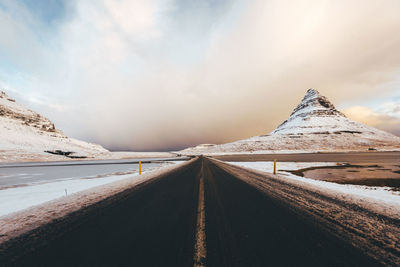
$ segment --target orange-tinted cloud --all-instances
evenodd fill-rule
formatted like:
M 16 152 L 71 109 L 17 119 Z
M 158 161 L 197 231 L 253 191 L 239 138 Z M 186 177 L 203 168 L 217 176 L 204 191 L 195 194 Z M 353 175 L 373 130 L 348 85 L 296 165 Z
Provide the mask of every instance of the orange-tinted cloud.
M 34 35 L 29 29 L 31 21 L 12 24 L 11 16 L 5 16 L 7 31 L 12 33 L 7 40 L 0 39 L 0 44 L 9 45 L 21 61 L 32 62 L 34 78 L 24 85 L 39 95 L 45 95 L 64 106 L 73 107 L 69 112 L 52 112 L 47 110 L 47 115 L 68 134 L 102 144 L 110 148 L 144 150 L 180 148 L 201 143 L 221 143 L 267 133 L 286 119 L 310 87 L 317 89 L 337 105 L 355 105 L 375 97 L 390 98 L 397 94 L 398 87 L 393 85 L 400 78 L 400 1 L 360 0 L 312 0 L 296 1 L 274 0 L 237 0 L 235 5 L 211 19 L 214 8 L 199 2 L 182 17 L 176 11 L 180 2 L 155 0 L 147 1 L 120 1 L 116 3 L 108 1 L 76 1 L 75 13 L 59 27 L 49 45 L 41 50 L 43 38 L 30 42 Z M 30 59 L 29 54 L 40 55 L 39 59 Z M 388 122 L 382 119 L 381 129 Z M 35 48 L 32 53 L 26 46 Z
M 400 118 L 392 116 L 372 110 L 371 108 L 360 106 L 354 106 L 343 110 L 345 115 L 352 119 L 363 123 L 394 134 L 400 136 Z

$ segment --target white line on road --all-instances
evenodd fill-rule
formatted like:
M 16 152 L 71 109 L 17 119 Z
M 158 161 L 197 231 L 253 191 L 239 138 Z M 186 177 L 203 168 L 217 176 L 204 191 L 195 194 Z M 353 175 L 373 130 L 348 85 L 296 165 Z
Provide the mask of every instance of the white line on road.
M 204 189 L 204 178 L 202 175 L 199 182 L 199 187 L 198 208 L 197 217 L 196 240 L 195 247 L 194 262 L 194 266 L 197 267 L 205 267 L 206 252 L 206 248 L 205 221 L 205 212 Z

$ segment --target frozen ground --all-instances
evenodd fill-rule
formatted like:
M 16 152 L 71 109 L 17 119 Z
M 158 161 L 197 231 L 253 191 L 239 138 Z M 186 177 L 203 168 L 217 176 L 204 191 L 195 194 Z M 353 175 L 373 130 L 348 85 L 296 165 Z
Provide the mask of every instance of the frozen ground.
M 138 175 L 138 171 L 137 164 L 133 165 L 122 165 L 123 169 L 118 165 L 113 165 L 107 166 L 109 172 L 105 169 L 100 173 L 93 175 L 93 172 L 87 172 L 85 177 L 83 170 L 80 177 L 78 172 L 74 177 L 58 177 L 56 181 L 43 178 L 36 181 L 35 183 L 26 185 L 14 184 L 14 187 L 0 190 L 0 216 L 25 209 L 42 203 L 69 195 L 95 187 L 129 178 L 133 181 L 139 181 L 143 177 Z M 179 163 L 183 161 L 171 161 L 167 162 L 155 164 L 142 164 L 143 174 L 152 171 Z M 19 173 L 27 182 L 31 182 L 35 175 L 40 177 L 42 169 L 33 167 L 31 173 Z M 68 166 L 63 168 L 75 170 L 84 167 L 94 168 L 105 167 L 102 165 L 97 166 Z M 43 167 L 49 169 L 55 169 L 51 172 L 57 172 L 61 167 Z M 11 175 L 13 179 L 17 180 L 18 176 Z M 0 176 L 0 181 L 7 178 L 4 176 Z M 122 169 L 118 172 L 114 171 L 119 167 Z M 110 172 L 111 169 L 115 172 Z M 54 173 L 55 177 L 58 174 Z
M 293 180 L 318 187 L 323 190 L 326 189 L 341 194 L 348 194 L 367 199 L 376 201 L 376 200 L 391 204 L 400 205 L 400 192 L 392 191 L 390 187 L 381 187 L 367 186 L 344 184 L 340 184 L 312 179 L 304 177 L 297 176 L 287 172 L 281 171 L 279 170 L 295 170 L 312 167 L 329 166 L 334 166 L 337 164 L 333 162 L 277 162 L 277 174 L 285 177 L 291 180 Z M 234 165 L 235 165 L 260 171 L 272 173 L 273 171 L 273 162 L 227 162 Z
M 110 160 L 80 161 L 39 162 L 17 163 L 0 164 L 0 190 L 15 187 L 53 182 L 64 180 L 79 179 L 83 177 L 87 179 L 94 178 L 101 178 L 106 176 L 128 174 L 136 172 L 138 169 L 139 160 L 142 160 L 143 170 L 152 169 L 167 161 L 172 160 L 169 158 L 143 158 L 139 159 Z M 186 160 L 182 158 L 177 160 Z
M 168 158 L 175 157 L 178 155 L 168 152 L 141 152 L 123 151 L 114 151 L 116 152 L 111 152 L 109 153 L 111 154 L 107 155 L 107 159 L 127 159 L 146 158 Z

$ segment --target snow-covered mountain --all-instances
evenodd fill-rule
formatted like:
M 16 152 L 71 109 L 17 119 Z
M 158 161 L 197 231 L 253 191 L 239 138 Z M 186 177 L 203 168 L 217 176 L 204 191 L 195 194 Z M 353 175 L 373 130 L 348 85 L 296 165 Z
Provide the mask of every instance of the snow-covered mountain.
M 60 130 L 56 129 L 53 123 L 48 119 L 35 112 L 24 107 L 11 98 L 4 92 L 0 90 L 0 161 L 33 160 L 50 160 L 64 159 L 65 155 L 71 157 L 86 157 L 90 158 L 103 157 L 110 152 L 101 146 L 70 138 L 63 134 Z M 63 156 L 54 154 L 65 154 Z
M 309 89 L 301 102 L 293 111 L 290 117 L 269 134 L 229 143 L 218 145 L 199 146 L 181 151 L 182 154 L 202 154 L 225 153 L 246 153 L 250 152 L 255 153 L 318 151 L 356 151 L 379 150 L 400 150 L 400 137 L 391 134 L 349 119 L 344 114 L 337 110 L 329 100 L 314 89 Z

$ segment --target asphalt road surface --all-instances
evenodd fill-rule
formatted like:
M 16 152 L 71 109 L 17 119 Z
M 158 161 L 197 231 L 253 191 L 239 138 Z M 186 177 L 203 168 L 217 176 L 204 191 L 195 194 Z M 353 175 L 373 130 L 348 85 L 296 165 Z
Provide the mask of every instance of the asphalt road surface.
M 343 238 L 343 232 L 339 235 L 326 225 L 336 223 L 316 217 L 302 215 L 307 212 L 298 206 L 288 204 L 274 194 L 261 190 L 228 171 L 225 164 L 201 157 L 172 172 L 153 179 L 35 230 L 0 246 L 0 266 L 376 266 L 380 264 L 374 258 L 349 239 Z M 392 257 L 388 262 L 399 256 L 396 251 L 388 254 Z M 242 172 L 236 166 L 235 171 Z

